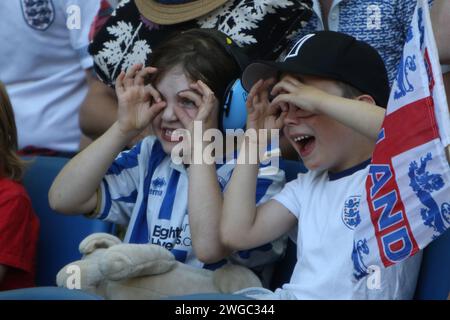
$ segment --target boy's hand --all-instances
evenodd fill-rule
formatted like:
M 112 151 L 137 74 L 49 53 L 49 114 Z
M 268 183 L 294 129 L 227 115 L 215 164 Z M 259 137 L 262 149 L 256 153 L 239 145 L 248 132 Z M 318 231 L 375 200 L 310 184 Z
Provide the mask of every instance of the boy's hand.
M 315 114 L 320 113 L 320 104 L 322 104 L 331 96 L 327 93 L 312 86 L 306 85 L 295 78 L 287 75 L 283 80 L 276 84 L 272 90 L 271 94 L 276 96 L 270 104 L 271 107 L 290 105 L 296 106 L 301 109 Z
M 218 110 L 218 105 L 219 103 L 213 92 L 206 84 L 199 80 L 197 82 L 190 84 L 191 91 L 184 91 L 177 94 L 181 97 L 190 101 L 198 108 L 198 114 L 193 119 L 184 108 L 178 106 L 174 109 L 175 113 L 185 128 L 190 131 L 192 137 L 194 126 L 194 121 L 198 121 L 202 122 L 203 130 L 214 128 L 217 128 Z
M 269 101 L 269 88 L 275 83 L 275 79 L 271 78 L 266 80 L 259 80 L 252 88 L 249 93 L 246 104 L 247 110 L 247 129 L 252 128 L 256 130 L 265 129 L 269 130 L 272 129 L 281 129 L 288 110 L 286 105 L 281 103 L 279 104 L 271 105 Z
M 116 92 L 118 99 L 118 122 L 121 132 L 126 136 L 131 138 L 137 135 L 150 124 L 153 119 L 160 113 L 167 104 L 162 100 L 159 92 L 150 84 L 144 86 L 145 77 L 157 71 L 157 69 L 151 67 L 143 68 L 142 64 L 135 65 L 126 73 L 122 71 L 116 81 Z

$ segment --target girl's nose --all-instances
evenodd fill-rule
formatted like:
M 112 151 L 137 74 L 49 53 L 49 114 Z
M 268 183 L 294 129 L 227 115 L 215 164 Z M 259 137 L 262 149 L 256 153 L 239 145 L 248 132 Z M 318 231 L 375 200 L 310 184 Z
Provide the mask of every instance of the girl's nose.
M 174 111 L 174 107 L 173 103 L 171 103 L 167 102 L 167 104 L 162 113 L 162 120 L 169 122 L 177 121 L 177 119 L 176 115 Z

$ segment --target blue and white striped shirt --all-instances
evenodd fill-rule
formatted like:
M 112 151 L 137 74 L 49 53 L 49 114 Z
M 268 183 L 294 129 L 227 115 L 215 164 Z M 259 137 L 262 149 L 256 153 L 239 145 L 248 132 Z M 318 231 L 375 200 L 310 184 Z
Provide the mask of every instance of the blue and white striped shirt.
M 172 252 L 178 261 L 200 268 L 214 269 L 222 265 L 225 261 L 211 265 L 205 265 L 194 256 L 189 225 L 188 210 L 188 175 L 184 166 L 174 164 L 169 156 L 164 152 L 160 143 L 155 137 L 148 137 L 129 151 L 122 152 L 113 163 L 102 181 L 100 189 L 101 199 L 96 217 L 106 221 L 128 226 L 124 241 L 128 243 L 151 243 L 160 245 Z M 233 255 L 232 260 L 249 267 L 259 266 L 272 262 L 281 255 L 285 244 L 279 240 L 256 249 L 238 252 Z M 285 182 L 284 171 L 278 171 L 277 175 L 259 177 L 257 184 L 256 203 L 261 204 L 282 190 Z M 225 189 L 235 166 L 235 159 L 217 168 L 218 181 L 223 191 Z

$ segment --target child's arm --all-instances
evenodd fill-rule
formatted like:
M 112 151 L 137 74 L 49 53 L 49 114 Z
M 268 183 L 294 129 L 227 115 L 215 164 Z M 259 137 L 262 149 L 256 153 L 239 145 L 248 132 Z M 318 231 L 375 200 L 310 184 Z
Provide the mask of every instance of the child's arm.
M 220 226 L 220 234 L 223 243 L 234 250 L 242 250 L 257 247 L 278 238 L 289 231 L 297 222 L 296 217 L 290 213 L 288 209 L 275 200 L 270 200 L 257 208 L 255 203 L 256 183 L 259 168 L 259 164 L 244 164 L 246 159 L 253 159 L 246 154 L 254 144 L 258 145 L 258 141 L 253 140 L 251 135 L 244 139 L 237 163 L 224 196 L 223 211 Z M 274 106 L 269 107 L 268 94 L 268 89 L 273 82 L 270 80 L 257 82 L 250 92 L 247 101 L 247 129 L 280 129 L 287 112 L 285 106 L 278 107 Z
M 231 252 L 220 242 L 219 233 L 219 224 L 223 201 L 222 194 L 217 178 L 215 163 L 206 163 L 202 158 L 200 163 L 191 163 L 188 170 L 189 182 L 188 202 L 189 222 L 191 231 L 192 243 L 193 249 L 197 258 L 204 263 L 214 263 L 228 256 Z M 182 108 L 178 107 L 174 109 L 177 116 L 191 135 L 191 155 L 198 151 L 202 154 L 206 145 L 203 141 L 202 136 L 194 135 L 194 121 L 201 125 L 203 134 L 207 130 L 215 127 L 214 122 L 218 117 L 218 102 L 213 93 L 207 85 L 200 81 L 191 85 L 192 91 L 187 91 L 179 94 L 193 102 L 199 110 L 195 119 L 190 118 Z
M 55 210 L 66 214 L 85 213 L 91 212 L 95 209 L 97 202 L 96 192 L 106 172 L 116 157 L 130 140 L 146 127 L 165 105 L 161 100 L 158 92 L 150 85 L 144 86 L 144 80 L 145 76 L 157 70 L 153 68 L 142 68 L 142 65 L 134 65 L 126 74 L 122 72 L 117 79 L 116 90 L 119 102 L 118 119 L 106 133 L 70 161 L 57 176 L 49 192 L 49 200 L 51 207 Z M 151 106 L 150 100 L 154 102 Z
M 376 141 L 380 131 L 385 114 L 385 109 L 366 101 L 373 101 L 369 96 L 364 95 L 356 99 L 351 99 L 329 94 L 319 89 L 305 84 L 291 76 L 286 76 L 283 81 L 279 82 L 272 90 L 272 95 L 277 95 L 271 104 L 273 106 L 288 103 L 296 106 L 306 111 L 318 114 L 324 114 L 338 121 L 365 136 Z

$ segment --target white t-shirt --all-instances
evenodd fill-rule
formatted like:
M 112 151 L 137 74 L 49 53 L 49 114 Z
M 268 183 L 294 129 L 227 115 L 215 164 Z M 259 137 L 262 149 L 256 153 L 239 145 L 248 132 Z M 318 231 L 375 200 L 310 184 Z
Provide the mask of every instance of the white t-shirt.
M 78 110 L 87 93 L 85 69 L 92 68 L 93 62 L 87 51 L 90 26 L 99 8 L 100 0 L 42 0 L 38 1 L 24 0 L 0 1 L 0 17 L 2 24 L 0 31 L 1 44 L 0 49 L 0 80 L 5 83 L 13 105 L 18 130 L 19 148 L 31 146 L 71 152 L 78 150 L 80 137 Z
M 367 278 L 357 281 L 353 278 L 353 265 L 351 257 L 354 238 L 354 229 L 359 223 L 359 203 L 364 194 L 364 185 L 368 172 L 368 161 L 360 165 L 335 175 L 324 172 L 309 172 L 301 175 L 295 180 L 287 184 L 281 192 L 273 198 L 287 208 L 298 220 L 297 243 L 297 262 L 289 284 L 285 284 L 282 289 L 276 291 L 279 297 L 294 297 L 298 299 L 412 299 L 421 262 L 421 254 L 416 255 L 405 262 L 385 269 L 381 269 L 379 286 L 375 283 L 367 284 Z

